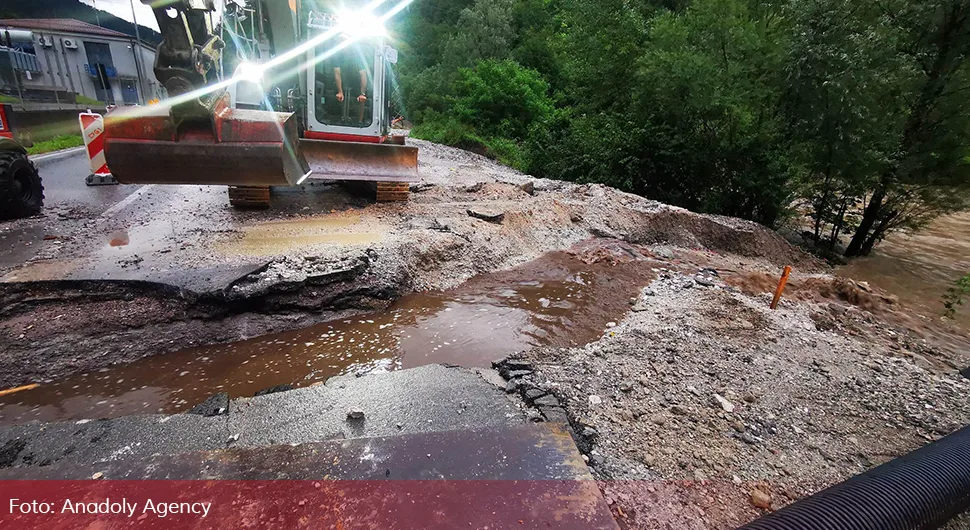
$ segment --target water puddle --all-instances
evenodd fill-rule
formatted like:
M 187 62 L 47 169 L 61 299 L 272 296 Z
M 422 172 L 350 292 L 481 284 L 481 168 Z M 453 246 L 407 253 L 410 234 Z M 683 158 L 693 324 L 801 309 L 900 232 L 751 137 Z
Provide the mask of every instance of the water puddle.
M 109 235 L 109 246 L 114 247 L 121 247 L 129 245 L 130 241 L 129 235 L 127 230 L 120 230 Z
M 264 256 L 277 255 L 296 248 L 320 244 L 348 245 L 373 243 L 381 239 L 381 231 L 372 227 L 362 230 L 360 215 L 344 214 L 337 214 L 322 218 L 299 219 L 262 223 L 244 228 L 241 238 L 234 239 L 220 244 L 216 247 L 223 253 L 234 255 L 242 254 L 254 256 Z
M 477 277 L 451 291 L 422 293 L 404 297 L 384 312 L 327 322 L 304 329 L 263 336 L 236 343 L 195 348 L 149 358 L 131 364 L 76 376 L 31 390 L 0 398 L 0 423 L 19 423 L 32 420 L 48 421 L 121 416 L 126 414 L 182 411 L 218 392 L 227 392 L 232 396 L 250 396 L 258 390 L 285 383 L 306 386 L 343 374 L 394 370 L 432 363 L 446 363 L 467 366 L 488 366 L 492 360 L 535 346 L 567 346 L 584 344 L 599 337 L 609 321 L 619 319 L 629 308 L 629 299 L 653 278 L 654 261 L 640 260 L 612 265 L 605 262 L 586 264 L 565 253 L 554 253 L 515 269 Z

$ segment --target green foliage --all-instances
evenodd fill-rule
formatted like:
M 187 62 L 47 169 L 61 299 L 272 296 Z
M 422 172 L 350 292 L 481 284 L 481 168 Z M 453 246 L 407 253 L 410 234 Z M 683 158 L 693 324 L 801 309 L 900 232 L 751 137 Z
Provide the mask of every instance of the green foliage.
M 0 94 L 0 103 L 12 104 L 19 103 L 21 102 L 18 98 L 11 96 Z
M 480 62 L 473 68 L 461 68 L 452 89 L 454 94 L 451 111 L 459 121 L 474 126 L 486 135 L 521 140 L 525 139 L 529 129 L 535 121 L 547 119 L 553 112 L 553 102 L 549 95 L 549 85 L 535 71 L 529 70 L 512 61 L 485 60 Z
M 64 149 L 83 146 L 83 139 L 80 134 L 76 135 L 64 135 L 40 142 L 36 142 L 33 146 L 27 149 L 28 155 L 35 155 Z
M 105 104 L 97 100 L 80 94 L 76 94 L 75 99 L 76 104 L 90 105 L 103 105 Z
M 964 304 L 964 298 L 970 291 L 970 274 L 967 274 L 955 282 L 955 286 L 951 287 L 943 297 L 944 307 L 944 317 L 952 319 L 955 315 L 957 307 Z
M 854 252 L 865 253 L 893 229 L 922 227 L 936 216 L 968 207 L 970 147 L 970 67 L 970 4 L 960 0 L 886 0 L 877 4 L 851 0 L 645 0 L 423 0 L 399 25 L 397 33 L 402 40 L 401 87 L 417 136 L 477 150 L 539 176 L 585 182 L 596 182 L 699 211 L 733 215 L 772 225 L 791 214 L 793 205 L 806 204 L 812 212 L 816 240 L 827 240 L 832 253 L 841 237 L 853 234 Z
M 455 79 L 446 90 L 447 96 L 438 96 L 445 112 L 434 109 L 426 109 L 422 122 L 412 131 L 416 137 L 477 151 L 498 159 L 518 169 L 528 170 L 530 158 L 520 143 L 528 140 L 533 131 L 552 116 L 554 107 L 547 84 L 537 72 L 525 68 L 513 61 L 482 60 L 472 68 L 459 68 Z

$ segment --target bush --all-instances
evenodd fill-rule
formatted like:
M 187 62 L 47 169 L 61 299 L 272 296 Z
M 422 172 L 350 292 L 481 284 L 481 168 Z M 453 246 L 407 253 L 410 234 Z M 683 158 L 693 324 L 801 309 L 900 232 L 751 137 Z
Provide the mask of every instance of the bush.
M 461 122 L 472 126 L 485 135 L 525 141 L 533 122 L 547 119 L 553 114 L 554 104 L 549 94 L 549 85 L 538 73 L 510 60 L 500 61 L 486 60 L 478 62 L 474 68 L 461 68 L 458 72 L 458 78 L 452 85 L 453 94 L 451 113 Z

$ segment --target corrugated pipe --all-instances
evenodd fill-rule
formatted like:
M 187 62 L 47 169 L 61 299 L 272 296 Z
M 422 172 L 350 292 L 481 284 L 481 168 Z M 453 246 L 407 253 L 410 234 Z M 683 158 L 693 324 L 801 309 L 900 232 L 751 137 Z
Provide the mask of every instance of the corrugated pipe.
M 743 526 L 742 530 L 836 530 L 918 530 L 938 528 L 952 518 L 970 508 L 970 427 L 966 427 L 935 442 L 792 504 Z

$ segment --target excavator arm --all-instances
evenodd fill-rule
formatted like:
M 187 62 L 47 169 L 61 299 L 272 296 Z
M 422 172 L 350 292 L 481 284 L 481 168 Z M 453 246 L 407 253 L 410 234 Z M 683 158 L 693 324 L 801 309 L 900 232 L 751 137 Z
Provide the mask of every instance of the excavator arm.
M 152 6 L 163 40 L 157 50 L 154 71 L 156 77 L 165 88 L 170 96 L 178 96 L 191 93 L 217 81 L 217 69 L 222 51 L 225 47 L 224 42 L 214 34 L 211 15 L 214 10 L 213 0 L 171 0 L 167 3 L 149 0 L 141 0 L 145 4 Z M 222 95 L 220 90 L 201 92 L 198 97 L 183 104 L 180 108 L 186 109 L 199 108 L 210 109 L 211 101 Z
M 163 39 L 157 51 L 154 72 L 170 96 L 155 106 L 116 108 L 105 117 L 105 154 L 108 167 L 119 182 L 129 184 L 176 184 L 254 186 L 258 187 L 296 185 L 309 175 L 310 170 L 299 150 L 299 132 L 296 117 L 291 113 L 231 108 L 226 84 L 218 78 L 218 63 L 224 43 L 214 32 L 211 17 L 214 8 L 212 0 L 171 0 L 167 3 L 141 0 L 152 5 Z

